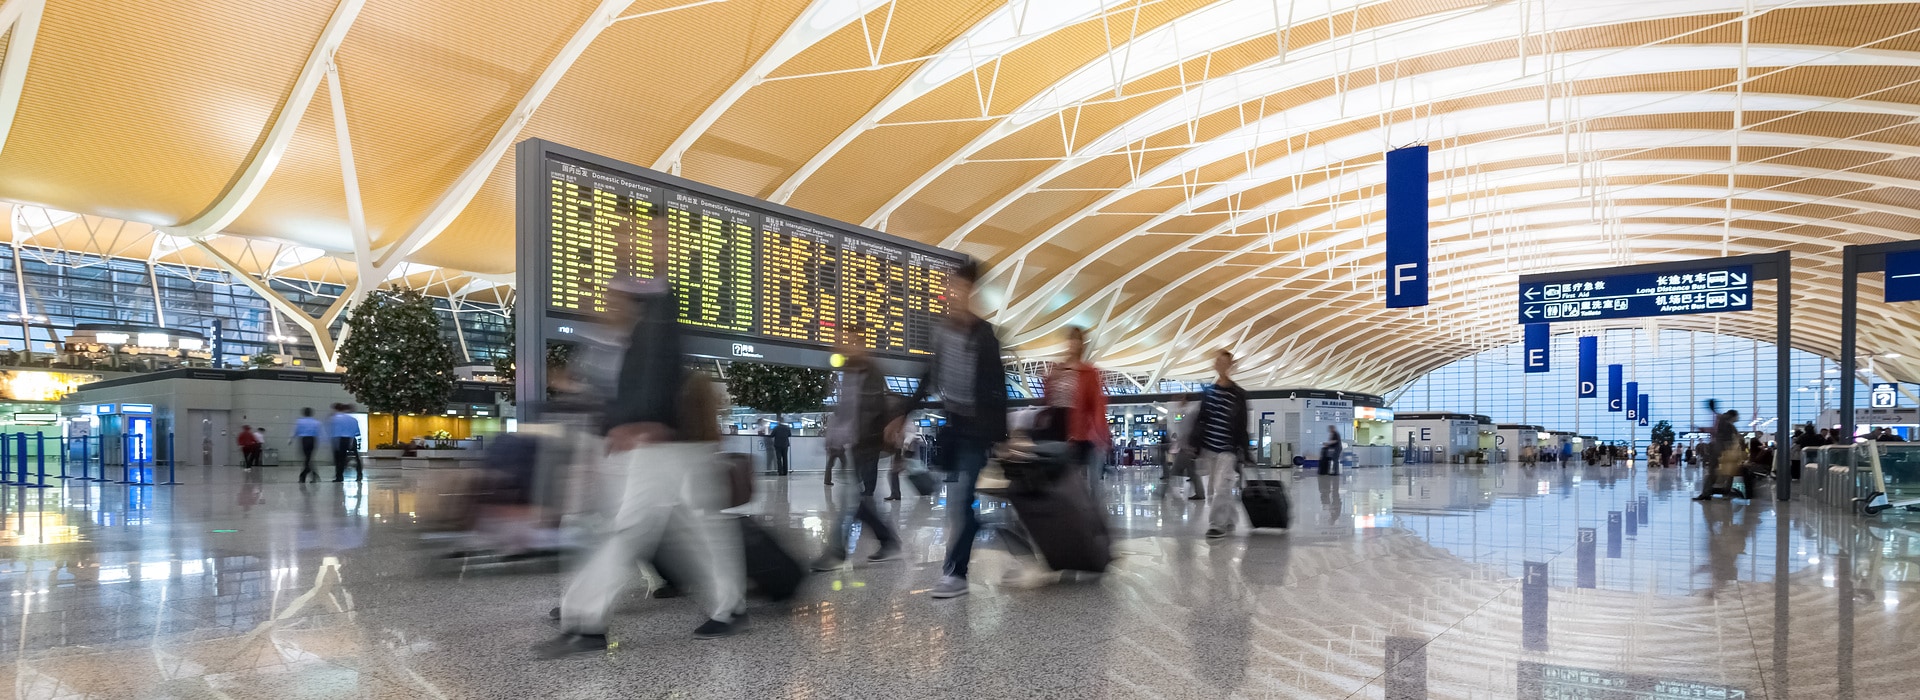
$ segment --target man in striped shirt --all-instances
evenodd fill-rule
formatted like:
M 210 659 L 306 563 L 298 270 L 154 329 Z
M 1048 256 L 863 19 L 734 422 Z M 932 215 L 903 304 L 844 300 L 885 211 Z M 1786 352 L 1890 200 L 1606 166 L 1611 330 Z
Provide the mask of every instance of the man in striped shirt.
M 1206 483 L 1210 506 L 1208 538 L 1223 537 L 1234 529 L 1238 523 L 1239 507 L 1232 494 L 1239 464 L 1243 457 L 1250 457 L 1247 400 L 1246 392 L 1231 379 L 1234 357 L 1230 351 L 1223 349 L 1216 353 L 1214 362 L 1217 378 L 1204 392 L 1188 438 L 1188 448 L 1196 452 L 1195 467 L 1208 475 Z

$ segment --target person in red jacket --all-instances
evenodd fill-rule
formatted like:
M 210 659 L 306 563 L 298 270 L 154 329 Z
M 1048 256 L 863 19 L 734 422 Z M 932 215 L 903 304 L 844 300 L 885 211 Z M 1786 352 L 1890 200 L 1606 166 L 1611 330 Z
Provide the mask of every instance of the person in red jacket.
M 1111 441 L 1107 420 L 1107 404 L 1100 370 L 1085 359 L 1085 330 L 1075 325 L 1067 330 L 1067 352 L 1063 360 L 1050 371 L 1045 379 L 1045 401 L 1051 416 L 1062 425 L 1055 429 L 1071 446 L 1075 462 L 1086 468 L 1086 477 L 1091 485 L 1095 478 L 1104 476 L 1104 467 L 1094 468 L 1094 459 L 1104 459 Z
M 262 449 L 262 442 L 250 425 L 243 425 L 241 431 L 237 437 L 236 441 L 242 452 L 244 467 L 249 470 L 261 465 Z

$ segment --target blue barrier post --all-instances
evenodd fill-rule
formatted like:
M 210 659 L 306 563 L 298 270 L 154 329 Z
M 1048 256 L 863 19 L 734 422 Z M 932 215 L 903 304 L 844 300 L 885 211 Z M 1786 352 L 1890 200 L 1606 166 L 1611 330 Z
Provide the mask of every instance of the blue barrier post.
M 162 485 L 179 485 L 175 473 L 176 460 L 174 437 L 174 433 L 170 431 L 165 434 L 164 442 L 166 449 L 166 464 L 168 467 L 168 479 Z
M 60 471 L 59 478 L 64 479 L 69 478 L 67 467 L 68 454 L 70 442 L 70 438 L 63 436 L 59 439 L 59 465 Z
M 35 438 L 37 459 L 37 482 L 36 487 L 44 489 L 47 475 L 47 464 L 45 452 L 45 435 L 42 433 L 36 433 Z
M 125 484 L 129 484 L 133 483 L 131 479 L 131 454 L 132 435 L 123 434 L 119 439 L 122 450 L 120 454 L 123 470 L 123 478 L 116 483 Z M 105 456 L 103 449 L 103 460 Z
M 13 448 L 17 475 L 17 479 L 14 483 L 21 486 L 30 486 L 28 479 L 28 454 L 26 434 L 22 432 L 13 434 L 12 439 L 15 444 Z
M 9 485 L 16 485 L 12 456 L 12 441 L 9 435 L 0 432 L 0 482 Z
M 147 449 L 145 441 L 145 435 L 134 435 L 134 464 L 140 465 L 135 473 L 137 477 L 134 483 L 142 485 L 151 485 L 153 481 L 151 473 L 152 455 Z

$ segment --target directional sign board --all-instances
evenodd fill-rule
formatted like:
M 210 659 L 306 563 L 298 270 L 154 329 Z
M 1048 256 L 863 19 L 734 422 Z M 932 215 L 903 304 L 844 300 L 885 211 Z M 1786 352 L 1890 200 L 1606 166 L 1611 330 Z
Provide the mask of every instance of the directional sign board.
M 1753 306 L 1753 275 L 1751 265 L 1723 266 L 1706 265 L 1696 269 L 1661 273 L 1609 274 L 1609 270 L 1602 269 L 1550 282 L 1524 283 L 1520 285 L 1520 323 L 1604 320 L 1608 319 L 1752 310 Z

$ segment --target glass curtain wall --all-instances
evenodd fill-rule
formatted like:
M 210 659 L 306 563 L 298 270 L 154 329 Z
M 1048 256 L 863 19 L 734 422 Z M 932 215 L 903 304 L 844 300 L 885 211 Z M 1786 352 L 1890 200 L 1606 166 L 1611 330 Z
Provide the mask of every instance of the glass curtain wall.
M 104 323 L 175 328 L 210 334 L 213 320 L 223 321 L 224 359 L 232 367 L 261 352 L 283 354 L 315 364 L 318 355 L 304 331 L 272 309 L 264 298 L 224 271 L 167 264 L 149 265 L 145 260 L 94 256 L 69 252 L 0 246 L 0 350 L 26 351 L 30 329 L 33 352 L 50 353 L 80 323 Z M 459 358 L 484 363 L 510 352 L 506 308 L 496 305 L 435 298 L 444 333 Z M 338 285 L 271 280 L 271 287 L 316 317 L 345 289 Z
M 1531 374 L 1522 373 L 1523 347 L 1518 343 L 1488 350 L 1440 368 L 1412 382 L 1392 401 L 1395 411 L 1445 411 L 1486 415 L 1497 422 L 1541 425 L 1550 430 L 1572 431 L 1607 441 L 1646 443 L 1651 425 L 1666 419 L 1681 434 L 1712 420 L 1703 403 L 1717 398 L 1721 410 L 1738 409 L 1748 430 L 1776 433 L 1776 363 L 1773 343 L 1707 332 L 1669 329 L 1625 328 L 1594 332 L 1599 338 L 1599 398 L 1577 399 L 1578 361 L 1577 332 L 1554 335 L 1551 347 L 1551 372 Z M 1795 425 L 1815 420 L 1822 410 L 1837 407 L 1839 386 L 1837 365 L 1829 359 L 1795 349 L 1791 353 L 1793 387 L 1791 413 Z M 1650 394 L 1649 428 L 1628 423 L 1623 412 L 1607 412 L 1607 365 L 1623 364 L 1624 381 L 1637 382 L 1641 392 Z M 1866 396 L 1866 385 L 1855 382 L 1859 396 Z

